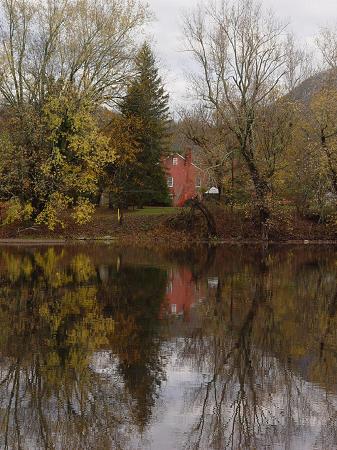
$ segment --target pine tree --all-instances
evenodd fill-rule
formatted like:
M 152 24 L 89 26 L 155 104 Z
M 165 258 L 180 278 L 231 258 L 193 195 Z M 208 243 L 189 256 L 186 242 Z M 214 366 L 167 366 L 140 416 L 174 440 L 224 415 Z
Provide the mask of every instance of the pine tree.
M 129 119 L 134 119 L 142 124 L 137 128 L 135 137 L 139 145 L 139 150 L 137 161 L 133 166 L 128 189 L 131 194 L 127 195 L 130 201 L 139 205 L 150 204 L 169 204 L 169 196 L 165 174 L 161 164 L 161 160 L 168 146 L 169 131 L 169 97 L 164 88 L 161 78 L 158 73 L 155 57 L 148 43 L 144 43 L 135 59 L 135 76 L 130 84 L 126 95 L 121 105 L 122 114 Z

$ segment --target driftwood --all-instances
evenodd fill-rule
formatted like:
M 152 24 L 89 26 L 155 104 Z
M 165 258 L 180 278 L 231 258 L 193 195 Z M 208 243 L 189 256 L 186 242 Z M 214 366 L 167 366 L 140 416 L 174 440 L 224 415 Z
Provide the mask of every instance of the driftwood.
M 17 234 L 21 234 L 21 233 L 29 230 L 36 231 L 38 230 L 38 227 L 34 225 L 31 225 L 33 226 L 29 226 L 24 228 L 18 228 L 17 230 Z

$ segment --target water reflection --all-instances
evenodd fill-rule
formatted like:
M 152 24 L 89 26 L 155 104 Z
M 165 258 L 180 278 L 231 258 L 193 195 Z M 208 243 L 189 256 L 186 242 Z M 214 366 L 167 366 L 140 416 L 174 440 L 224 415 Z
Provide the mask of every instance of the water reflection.
M 336 251 L 332 248 L 284 248 L 265 251 L 258 248 L 195 248 L 189 252 L 159 253 L 123 248 L 72 246 L 25 249 L 1 248 L 0 261 L 0 449 L 129 449 L 133 448 L 174 449 L 337 448 L 337 278 Z

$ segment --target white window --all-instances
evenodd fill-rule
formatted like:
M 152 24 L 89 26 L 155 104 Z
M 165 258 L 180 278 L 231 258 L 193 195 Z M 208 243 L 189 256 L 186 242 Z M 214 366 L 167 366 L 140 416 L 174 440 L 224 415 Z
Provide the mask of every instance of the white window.
M 178 158 L 177 157 L 173 157 L 172 162 L 173 165 L 178 165 Z
M 173 177 L 169 176 L 168 178 L 167 176 L 167 183 L 168 187 L 172 188 L 173 186 Z
M 172 281 L 170 281 L 167 286 L 166 290 L 167 294 L 172 293 L 173 291 L 173 285 Z
M 172 304 L 171 307 L 171 312 L 172 314 L 176 314 L 177 310 L 177 305 L 176 304 Z
M 217 288 L 219 283 L 219 281 L 218 277 L 209 277 L 208 280 L 208 287 L 211 288 Z
M 200 188 L 201 186 L 201 179 L 202 178 L 198 177 L 196 179 L 196 187 Z

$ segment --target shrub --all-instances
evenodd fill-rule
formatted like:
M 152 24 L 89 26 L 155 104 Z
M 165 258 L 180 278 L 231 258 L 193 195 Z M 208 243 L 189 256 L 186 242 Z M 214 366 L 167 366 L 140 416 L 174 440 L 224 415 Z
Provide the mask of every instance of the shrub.
M 8 225 L 16 222 L 20 222 L 28 220 L 32 217 L 33 212 L 33 208 L 30 202 L 24 203 L 15 198 L 8 201 L 4 206 L 4 219 L 2 223 L 4 225 Z

